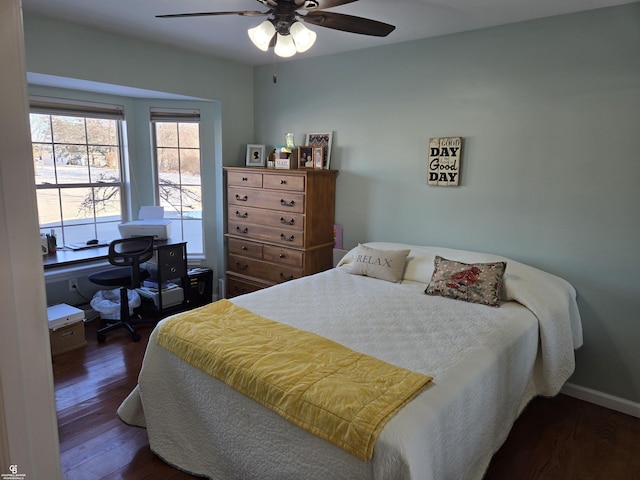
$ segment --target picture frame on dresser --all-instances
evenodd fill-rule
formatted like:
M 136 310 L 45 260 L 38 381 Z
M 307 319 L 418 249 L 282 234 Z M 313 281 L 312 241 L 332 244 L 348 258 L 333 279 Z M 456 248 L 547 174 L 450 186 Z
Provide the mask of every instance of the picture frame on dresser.
M 255 144 L 248 144 L 246 152 L 246 167 L 265 167 L 266 163 L 265 150 L 265 145 Z
M 305 138 L 305 145 L 312 146 L 322 146 L 324 159 L 323 160 L 323 169 L 330 169 L 331 152 L 333 132 L 331 131 L 326 133 L 319 132 L 321 133 L 306 133 Z
M 315 146 L 311 148 L 313 148 L 313 152 L 312 156 L 313 160 L 313 167 L 317 169 L 323 169 L 324 167 L 324 147 L 322 146 Z
M 298 168 L 302 169 L 307 168 L 314 168 L 313 148 L 310 146 L 299 146 L 298 149 L 297 156 L 298 164 Z

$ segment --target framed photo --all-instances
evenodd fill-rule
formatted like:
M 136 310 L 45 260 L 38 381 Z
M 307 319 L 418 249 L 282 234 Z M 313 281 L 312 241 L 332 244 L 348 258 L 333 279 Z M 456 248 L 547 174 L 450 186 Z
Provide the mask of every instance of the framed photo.
M 246 166 L 251 167 L 263 167 L 266 165 L 265 160 L 265 145 L 248 144 L 246 154 Z
M 307 133 L 305 139 L 305 145 L 312 146 L 322 146 L 324 150 L 323 151 L 323 169 L 330 169 L 330 161 L 332 140 L 333 132 L 329 132 L 327 133 Z
M 302 169 L 307 168 L 314 168 L 313 153 L 313 147 L 309 146 L 299 146 L 297 154 L 298 164 L 298 168 Z
M 320 146 L 313 146 L 312 149 L 313 166 L 317 169 L 323 169 L 324 161 L 324 147 Z

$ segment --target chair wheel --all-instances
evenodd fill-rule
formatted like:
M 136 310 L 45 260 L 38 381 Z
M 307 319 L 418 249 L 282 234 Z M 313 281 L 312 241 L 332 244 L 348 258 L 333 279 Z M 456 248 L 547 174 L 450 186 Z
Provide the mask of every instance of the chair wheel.
M 132 336 L 132 340 L 135 342 L 137 342 L 141 340 L 141 336 L 139 334 L 135 333 L 133 333 Z
M 106 335 L 101 333 L 97 333 L 97 341 L 100 343 L 104 343 L 106 340 Z

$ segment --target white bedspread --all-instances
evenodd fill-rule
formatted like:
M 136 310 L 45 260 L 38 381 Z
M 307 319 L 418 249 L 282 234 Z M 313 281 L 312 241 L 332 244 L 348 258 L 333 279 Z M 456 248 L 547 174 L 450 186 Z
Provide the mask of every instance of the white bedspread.
M 434 383 L 392 418 L 378 438 L 372 459 L 365 462 L 297 427 L 157 346 L 152 335 L 137 386 L 117 412 L 126 423 L 147 427 L 151 448 L 167 461 L 185 470 L 218 479 L 348 479 L 405 480 L 480 479 L 495 451 L 501 446 L 519 412 L 535 394 L 554 395 L 573 371 L 573 351 L 582 341 L 574 290 L 566 281 L 508 259 L 503 296 L 508 300 L 499 309 L 423 294 L 431 275 L 434 255 L 466 262 L 494 261 L 502 257 L 438 248 L 413 246 L 401 285 L 349 274 L 342 267 L 233 299 L 235 303 L 260 315 L 326 336 L 353 349 L 406 368 L 434 376 Z M 398 244 L 367 244 L 377 248 L 404 248 Z

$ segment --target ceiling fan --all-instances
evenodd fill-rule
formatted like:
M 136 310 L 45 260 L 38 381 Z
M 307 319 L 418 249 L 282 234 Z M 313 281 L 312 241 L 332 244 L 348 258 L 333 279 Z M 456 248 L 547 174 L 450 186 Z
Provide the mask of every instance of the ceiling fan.
M 316 33 L 306 28 L 298 19 L 308 24 L 359 34 L 384 37 L 390 34 L 394 30 L 395 26 L 369 19 L 343 14 L 324 11 L 326 9 L 354 2 L 358 0 L 256 0 L 268 8 L 266 12 L 256 11 L 232 11 L 168 14 L 155 16 L 159 18 L 234 15 L 254 17 L 263 16 L 270 17 L 256 27 L 248 30 L 249 37 L 256 46 L 266 52 L 272 45 L 276 54 L 282 57 L 289 57 L 298 52 L 304 52 L 312 46 L 316 38 Z M 305 14 L 299 13 L 299 10 L 305 10 Z

